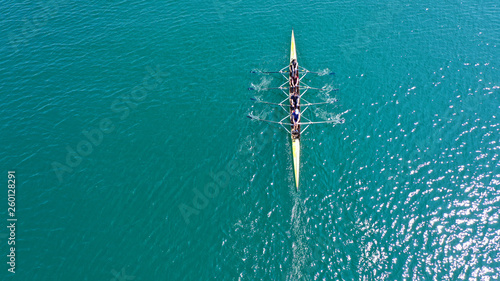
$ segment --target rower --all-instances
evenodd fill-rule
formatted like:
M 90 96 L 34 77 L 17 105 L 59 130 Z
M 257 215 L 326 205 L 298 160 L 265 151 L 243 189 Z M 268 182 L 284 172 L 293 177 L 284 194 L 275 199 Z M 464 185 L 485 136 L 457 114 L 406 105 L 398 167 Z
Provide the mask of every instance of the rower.
M 294 75 L 296 76 L 291 76 L 290 79 L 290 87 L 293 89 L 297 87 L 298 87 L 299 81 L 298 75 Z
M 299 107 L 300 99 L 300 94 L 299 96 L 298 91 L 294 91 L 294 94 L 290 96 L 290 102 L 292 109 L 297 109 L 298 105 Z
M 297 108 L 293 111 L 292 115 L 292 119 L 294 128 L 293 130 L 294 132 L 298 132 L 298 128 L 300 120 L 300 113 L 298 108 Z
M 290 64 L 290 77 L 293 77 L 298 76 L 298 65 L 296 59 L 293 59 Z

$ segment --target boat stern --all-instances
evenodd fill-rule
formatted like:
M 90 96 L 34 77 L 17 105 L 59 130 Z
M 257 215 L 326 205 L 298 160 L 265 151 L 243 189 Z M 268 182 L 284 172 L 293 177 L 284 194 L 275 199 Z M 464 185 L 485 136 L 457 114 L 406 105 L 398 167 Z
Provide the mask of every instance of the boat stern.
M 292 139 L 292 148 L 294 172 L 295 179 L 297 191 L 299 188 L 299 183 L 300 163 L 300 139 Z

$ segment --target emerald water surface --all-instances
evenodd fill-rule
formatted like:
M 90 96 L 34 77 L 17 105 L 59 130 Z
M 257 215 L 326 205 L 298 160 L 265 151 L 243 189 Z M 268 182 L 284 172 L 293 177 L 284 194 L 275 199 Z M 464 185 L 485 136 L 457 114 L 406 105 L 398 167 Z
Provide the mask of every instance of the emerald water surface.
M 0 217 L 5 223 L 0 233 L 1 280 L 415 280 L 500 280 L 500 96 L 500 9 L 497 1 L 251 1 L 126 1 L 105 3 L 96 1 L 65 2 L 54 0 L 47 2 L 1 1 L 0 78 L 1 173 L 5 180 L 0 195 Z M 275 125 L 250 121 L 245 115 L 251 113 L 277 120 L 283 118 L 283 110 L 250 102 L 252 96 L 279 103 L 284 96 L 278 91 L 249 91 L 248 87 L 276 87 L 285 81 L 282 76 L 251 74 L 250 70 L 277 71 L 288 64 L 291 29 L 295 31 L 299 64 L 313 71 L 337 73 L 333 76 L 306 75 L 303 83 L 336 91 L 309 91 L 304 98 L 313 103 L 336 97 L 340 102 L 308 110 L 310 120 L 344 117 L 345 124 L 313 126 L 302 135 L 300 190 L 295 189 L 289 133 Z M 16 274 L 8 273 L 7 173 L 16 170 Z

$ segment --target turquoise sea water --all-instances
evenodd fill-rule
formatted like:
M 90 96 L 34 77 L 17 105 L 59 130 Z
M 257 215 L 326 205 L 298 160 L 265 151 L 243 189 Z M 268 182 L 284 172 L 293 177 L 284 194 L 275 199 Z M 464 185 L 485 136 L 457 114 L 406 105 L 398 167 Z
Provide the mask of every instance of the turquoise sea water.
M 1 55 L 0 62 L 0 157 L 4 186 L 0 196 L 0 217 L 6 226 L 0 228 L 1 280 L 481 280 L 500 280 L 500 97 L 500 8 L 497 1 L 397 1 L 384 2 L 362 1 L 192 1 L 52 2 L 0 2 Z M 276 87 L 285 81 L 280 76 L 251 74 L 251 70 L 276 71 L 288 64 L 291 28 L 295 30 L 299 64 L 313 71 L 334 71 L 336 75 L 306 76 L 304 83 L 340 91 L 308 92 L 307 99 L 313 103 L 336 97 L 340 102 L 309 111 L 308 118 L 316 120 L 339 116 L 346 120 L 345 124 L 313 126 L 303 133 L 300 190 L 295 191 L 289 135 L 278 127 L 245 118 L 250 113 L 280 120 L 284 112 L 249 101 L 254 96 L 277 103 L 283 98 L 279 91 L 247 91 L 247 87 Z M 16 170 L 16 274 L 8 273 L 7 175 L 8 170 Z

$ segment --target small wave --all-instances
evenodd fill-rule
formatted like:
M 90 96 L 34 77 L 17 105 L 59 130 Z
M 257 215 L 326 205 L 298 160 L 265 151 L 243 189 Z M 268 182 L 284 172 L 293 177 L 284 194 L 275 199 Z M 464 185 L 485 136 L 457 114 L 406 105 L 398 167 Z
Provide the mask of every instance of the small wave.
M 272 77 L 268 77 L 264 76 L 263 78 L 262 76 L 260 83 L 257 84 L 251 83 L 251 88 L 255 89 L 258 93 L 259 92 L 264 89 L 269 87 L 270 84 L 273 79 Z
M 319 70 L 317 75 L 319 76 L 323 76 L 328 75 L 332 72 L 327 68 L 326 68 L 322 70 Z
M 329 84 L 326 85 L 321 88 L 322 90 L 322 94 L 327 95 L 331 92 L 335 90 L 336 89 L 333 85 Z

